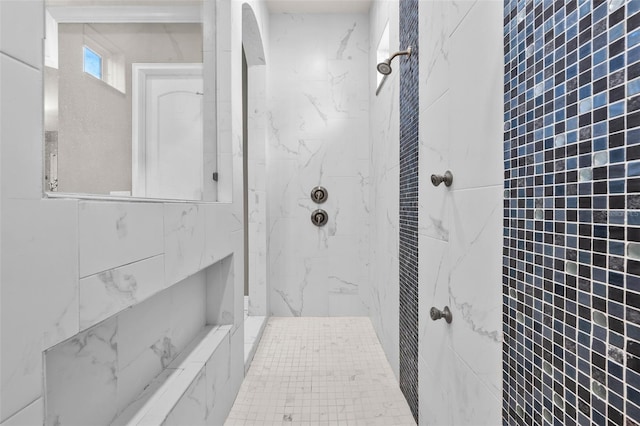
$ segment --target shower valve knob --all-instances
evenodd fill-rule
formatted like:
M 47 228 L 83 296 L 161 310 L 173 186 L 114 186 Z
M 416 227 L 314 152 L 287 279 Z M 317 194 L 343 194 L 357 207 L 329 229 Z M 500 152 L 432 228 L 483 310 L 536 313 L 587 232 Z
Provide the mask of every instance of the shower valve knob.
M 444 182 L 445 186 L 449 187 L 452 183 L 453 179 L 453 177 L 452 173 L 448 170 L 447 170 L 444 175 L 440 175 L 432 174 L 431 177 L 431 181 L 434 186 L 438 186 L 442 183 Z
M 445 306 L 443 310 L 441 311 L 435 307 L 430 308 L 430 315 L 431 319 L 435 321 L 444 318 L 447 323 L 451 323 L 452 321 L 452 314 L 448 306 Z
M 327 223 L 328 219 L 328 215 L 327 212 L 321 209 L 319 209 L 312 212 L 311 216 L 311 220 L 313 224 L 319 227 L 323 226 Z
M 327 199 L 328 197 L 328 193 L 326 189 L 327 188 L 325 188 L 321 186 L 316 186 L 318 187 L 313 188 L 311 192 L 311 200 L 318 204 L 324 203 Z

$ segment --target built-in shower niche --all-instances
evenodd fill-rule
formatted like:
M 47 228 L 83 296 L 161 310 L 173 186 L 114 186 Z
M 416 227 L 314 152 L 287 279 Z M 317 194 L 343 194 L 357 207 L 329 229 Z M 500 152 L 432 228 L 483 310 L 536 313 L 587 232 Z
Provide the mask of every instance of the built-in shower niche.
M 230 378 L 231 333 L 234 319 L 233 310 L 233 254 L 144 301 L 85 330 L 73 337 L 45 351 L 45 425 L 172 424 L 221 424 L 224 420 L 226 403 L 219 403 L 216 398 L 224 397 L 225 386 Z

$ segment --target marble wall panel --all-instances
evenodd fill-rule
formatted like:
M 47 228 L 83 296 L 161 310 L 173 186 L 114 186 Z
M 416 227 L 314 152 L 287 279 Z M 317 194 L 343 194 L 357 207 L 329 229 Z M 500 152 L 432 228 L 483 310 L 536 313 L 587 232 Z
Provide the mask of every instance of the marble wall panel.
M 137 304 L 165 288 L 164 269 L 164 255 L 159 255 L 147 259 L 86 277 L 80 280 L 79 290 L 80 308 L 80 329 L 85 329 L 112 315 L 126 308 Z
M 94 201 L 81 201 L 79 211 L 79 249 L 80 277 L 82 278 L 109 270 L 119 266 L 150 258 L 163 253 L 164 249 L 163 218 L 163 205 L 156 203 L 133 203 Z
M 498 2 L 486 1 L 478 1 L 470 10 L 450 38 L 449 62 L 451 83 L 449 87 L 450 97 L 456 108 L 449 115 L 451 139 L 450 168 L 455 171 L 457 189 L 472 188 L 500 184 L 503 178 L 502 163 L 502 127 L 497 124 L 503 121 L 502 109 L 503 97 L 497 95 L 503 91 L 503 51 L 497 41 L 502 39 L 501 27 L 487 23 L 495 23 L 502 18 L 501 6 Z
M 0 423 L 43 423 L 42 404 L 52 408 L 46 421 L 53 422 L 55 417 L 76 418 L 88 415 L 92 394 L 82 396 L 79 390 L 83 378 L 101 381 L 94 396 L 102 398 L 96 418 L 106 423 L 113 419 L 111 409 L 122 410 L 131 395 L 144 384 L 140 376 L 153 375 L 166 353 L 171 359 L 171 344 L 179 346 L 193 337 L 190 330 L 204 320 L 204 294 L 197 291 L 171 296 L 173 289 L 163 289 L 150 298 L 138 297 L 131 309 L 124 303 L 82 323 L 84 327 L 96 321 L 101 321 L 80 333 L 80 278 L 85 285 L 105 271 L 130 273 L 148 284 L 161 278 L 159 289 L 170 286 L 230 254 L 242 257 L 241 222 L 241 161 L 239 136 L 241 128 L 239 60 L 223 60 L 218 75 L 221 105 L 231 113 L 218 136 L 222 182 L 221 197 L 227 204 L 172 203 L 168 206 L 152 202 L 147 203 L 42 199 L 42 95 L 41 50 L 44 27 L 43 0 L 0 1 L 1 132 L 2 208 L 1 311 Z M 217 2 L 220 59 L 239 58 L 241 53 L 241 4 L 225 0 Z M 113 362 L 105 330 L 115 322 L 117 329 L 118 360 L 116 371 L 120 379 L 114 389 L 113 382 L 98 371 Z M 64 369 L 47 369 L 47 384 L 65 381 L 64 390 L 54 395 L 43 386 L 45 372 L 42 353 L 45 349 Z M 231 372 L 233 383 L 224 385 L 219 391 L 232 401 L 243 375 L 243 365 Z M 155 298 L 151 324 L 136 316 L 134 309 Z M 97 365 L 84 357 L 68 358 L 86 341 L 80 353 L 98 347 Z M 242 323 L 242 300 L 234 295 L 233 309 L 236 331 Z M 231 354 L 243 363 L 242 333 L 237 331 Z M 230 278 L 233 292 L 241 292 L 243 275 L 239 272 Z M 257 10 L 260 22 L 266 18 L 265 7 L 252 0 L 248 2 Z M 109 296 L 95 296 L 96 306 L 111 304 Z M 71 403 L 74 397 L 86 397 L 87 404 Z M 74 372 L 76 366 L 79 372 L 96 367 L 79 377 Z M 67 390 L 65 374 L 71 379 Z M 156 292 L 145 284 L 145 291 Z
M 231 405 L 236 397 L 232 397 L 224 390 L 228 384 L 231 374 L 231 359 L 230 336 L 227 336 L 224 343 L 219 346 L 207 362 L 205 367 L 206 373 L 206 388 L 207 424 L 223 424 L 226 419 L 226 413 L 225 406 L 232 406 L 227 402 L 231 398 Z
M 322 15 L 273 14 L 271 18 L 270 37 L 272 62 L 269 76 L 270 94 L 267 128 L 269 132 L 267 180 L 269 199 L 268 224 L 271 313 L 277 315 L 362 315 L 367 313 L 367 293 L 355 290 L 368 281 L 368 261 L 360 259 L 361 253 L 368 251 L 369 216 L 369 94 L 368 89 L 369 25 L 367 15 L 337 15 L 329 21 Z M 317 208 L 324 208 L 329 214 L 329 223 L 319 230 L 310 222 L 310 214 Z M 325 186 L 330 193 L 327 202 L 319 206 L 310 200 L 311 189 L 319 184 Z M 345 250 L 342 246 L 356 249 L 344 261 L 338 258 Z M 338 236 L 342 237 L 330 244 L 328 239 Z
M 1 307 L 2 319 L 0 323 L 2 338 L 2 351 L 0 371 L 0 408 L 2 421 L 34 401 L 42 395 L 42 351 L 77 333 L 79 316 L 78 301 L 77 215 L 78 203 L 74 200 L 43 201 L 37 200 L 9 200 L 2 203 L 2 265 L 1 276 L 2 284 Z
M 366 71 L 369 77 L 370 109 L 369 151 L 370 213 L 370 253 L 369 284 L 366 298 L 372 323 L 397 378 L 399 374 L 399 264 L 398 257 L 399 203 L 399 73 L 395 72 L 390 74 L 377 96 L 373 95 L 377 88 L 377 72 L 375 67 L 369 66 Z M 370 55 L 369 64 L 375 63 L 377 46 L 387 23 L 389 24 L 389 48 L 395 50 L 399 43 L 399 1 L 373 1 L 370 10 Z
M 501 327 L 501 261 L 500 257 L 502 196 L 500 117 L 500 69 L 501 61 L 499 25 L 500 5 L 494 2 L 427 2 L 420 6 L 420 39 L 422 54 L 420 64 L 420 179 L 419 268 L 420 280 L 419 388 L 420 424 L 495 424 L 500 422 L 502 332 Z M 432 321 L 428 315 L 432 306 L 442 310 L 446 304 L 452 312 L 454 322 Z M 430 174 L 441 174 L 448 169 L 454 174 L 453 185 L 432 187 Z M 433 388 L 440 389 L 435 396 Z
M 47 409 L 45 421 L 46 425 L 69 424 L 109 424 L 117 416 L 117 358 L 118 354 L 117 335 L 117 319 L 113 318 L 64 342 L 48 351 L 45 357 L 46 373 L 45 377 L 47 389 L 46 398 Z
M 86 330 L 46 351 L 46 424 L 109 424 L 132 403 L 136 398 L 189 344 L 206 325 L 205 271 L 202 271 L 141 303 Z M 179 409 L 173 417 L 176 421 L 185 414 Z M 194 384 L 192 392 L 199 395 L 201 388 Z M 200 387 L 204 389 L 204 378 Z
M 164 225 L 165 260 L 165 279 L 168 286 L 185 278 L 192 273 L 201 269 L 207 264 L 205 246 L 205 206 L 185 203 L 171 204 L 166 203 L 164 207 L 165 216 Z
M 190 386 L 187 389 L 182 397 L 171 411 L 166 419 L 162 424 L 168 426 L 173 425 L 177 426 L 186 425 L 202 425 L 206 424 L 207 407 L 206 402 L 206 370 L 202 369 Z

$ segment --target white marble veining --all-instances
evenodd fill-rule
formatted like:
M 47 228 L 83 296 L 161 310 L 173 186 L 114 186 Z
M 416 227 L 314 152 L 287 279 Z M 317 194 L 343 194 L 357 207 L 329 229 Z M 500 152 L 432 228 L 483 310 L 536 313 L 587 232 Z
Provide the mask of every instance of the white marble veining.
M 178 426 L 187 425 L 204 425 L 207 413 L 206 396 L 206 376 L 205 371 L 203 368 L 196 378 L 185 392 L 181 399 L 175 406 L 162 424 L 167 426 L 174 425 Z
M 107 424 L 127 409 L 154 379 L 167 368 L 174 368 L 171 363 L 195 340 L 206 323 L 205 271 L 198 273 L 101 323 L 47 351 L 47 422 L 54 425 L 58 418 L 62 424 L 69 422 L 80 424 Z M 110 411 L 101 412 L 94 418 L 92 414 L 99 399 L 86 400 L 86 410 L 76 410 L 77 402 L 84 393 L 96 394 L 96 398 L 103 398 Z M 202 370 L 207 359 L 200 360 Z M 175 414 L 176 421 L 183 416 Z M 107 377 L 107 369 L 111 375 Z
M 379 94 L 375 96 L 377 77 L 375 67 L 369 65 L 366 71 L 369 77 L 370 109 L 370 141 L 369 145 L 370 161 L 370 189 L 369 200 L 370 218 L 369 279 L 366 294 L 370 318 L 396 377 L 399 375 L 399 263 L 398 259 L 399 201 L 399 73 L 395 72 L 389 76 Z M 389 44 L 392 49 L 399 45 L 398 34 L 399 9 L 397 1 L 374 1 L 370 11 L 370 55 L 369 64 L 375 63 L 377 45 L 382 36 L 387 20 L 389 23 Z
M 206 375 L 206 389 L 207 423 L 216 425 L 222 424 L 226 418 L 229 408 L 235 399 L 235 395 L 230 395 L 224 391 L 229 382 L 232 373 L 231 368 L 231 352 L 230 337 L 228 334 L 224 343 L 219 345 L 205 365 Z
M 248 226 L 249 236 L 249 291 L 250 299 L 249 310 L 252 315 L 266 315 L 267 311 L 267 213 L 267 208 L 266 204 L 267 196 L 266 191 L 250 191 L 249 196 L 249 222 Z
M 166 203 L 164 207 L 165 218 L 164 223 L 165 267 L 165 278 L 167 285 L 171 285 L 185 278 L 195 271 L 199 270 L 206 265 L 205 254 L 205 222 L 204 207 L 200 205 L 183 203 L 177 204 Z
M 172 307 L 172 296 L 171 291 L 165 291 L 144 302 L 138 304 L 135 308 L 126 310 L 117 316 L 120 327 L 118 338 L 119 349 L 118 366 L 121 371 L 134 364 L 151 364 L 158 371 L 169 364 L 177 354 L 177 349 L 174 345 L 165 343 L 171 327 L 170 314 Z M 165 351 L 157 351 L 161 347 L 165 347 Z M 135 362 L 140 358 L 144 362 Z
M 271 18 L 271 72 L 268 77 L 271 90 L 270 108 L 266 117 L 269 134 L 267 179 L 269 202 L 267 235 L 268 241 L 271 314 L 297 316 L 366 315 L 368 294 L 364 289 L 368 282 L 369 186 L 369 101 L 368 82 L 369 32 L 367 15 L 337 15 L 328 22 L 324 16 L 275 14 Z M 310 190 L 317 185 L 324 185 L 330 193 L 327 201 L 320 206 L 310 201 Z M 317 229 L 310 221 L 311 211 L 321 207 L 329 213 L 329 220 L 326 226 Z
M 431 174 L 442 175 L 451 168 L 450 161 L 450 146 L 452 142 L 448 116 L 457 112 L 451 108 L 449 91 L 445 93 L 430 106 L 420 111 L 420 124 L 426 131 L 420 135 L 419 141 L 420 157 L 420 168 L 419 183 L 420 193 L 419 206 L 420 216 L 419 233 L 445 241 L 449 241 L 450 225 L 451 191 L 442 184 L 437 187 L 433 186 L 430 179 Z M 458 185 L 457 170 L 451 189 L 456 189 Z
M 418 280 L 419 280 L 419 352 L 424 361 L 430 365 L 436 365 L 437 361 L 432 357 L 439 352 L 433 348 L 433 342 L 438 342 L 438 347 L 451 346 L 453 327 L 445 325 L 442 321 L 438 322 L 432 321 L 429 315 L 429 311 L 432 306 L 442 309 L 446 306 L 451 306 L 450 287 L 450 281 L 449 244 L 440 240 L 420 235 L 419 242 L 419 253 L 429 253 L 429 255 L 421 258 Z M 459 320 L 456 316 L 456 325 Z
M 502 187 L 496 186 L 470 191 L 458 191 L 453 194 L 453 204 L 452 227 L 449 256 L 450 268 L 449 305 L 457 320 L 453 328 L 452 346 L 497 398 L 501 397 L 502 308 L 501 297 L 502 292 L 501 267 Z
M 502 120 L 503 62 L 502 41 L 502 25 L 497 22 L 502 22 L 502 5 L 497 2 L 487 1 L 478 1 L 472 7 L 451 37 L 449 55 L 451 84 L 449 90 L 452 102 L 457 108 L 448 116 L 451 137 L 450 154 L 450 166 L 455 175 L 456 189 L 477 188 L 490 185 L 503 184 L 503 139 Z
M 78 332 L 78 267 L 76 250 L 77 244 L 77 201 L 69 200 L 48 201 L 10 200 L 2 202 L 2 288 L 0 332 L 2 336 L 2 351 L 0 359 L 0 411 L 4 420 L 40 397 L 42 393 L 42 350 L 72 336 Z
M 447 346 L 437 349 L 436 367 L 426 363 L 420 357 L 418 367 L 421 377 L 419 383 L 419 393 L 421 397 L 419 402 L 420 424 L 453 425 L 496 425 L 501 424 L 501 398 L 497 398 L 468 366 L 465 361 Z
M 168 386 L 171 386 L 175 381 L 184 371 L 183 369 L 165 369 L 148 384 L 141 393 L 131 399 L 130 403 L 118 416 L 111 424 L 115 426 L 134 425 L 139 423 L 142 418 L 147 412 L 152 404 L 156 400 L 161 396 Z
M 172 287 L 170 290 L 171 294 L 170 329 L 169 337 L 172 344 L 181 350 L 186 347 L 207 322 L 206 319 L 206 272 L 203 271 L 186 279 L 177 286 Z M 189 309 L 189 314 L 185 315 L 185 309 Z
M 116 267 L 146 259 L 162 254 L 164 250 L 163 239 L 163 208 L 161 204 L 153 203 L 120 203 L 92 201 L 84 201 L 80 203 L 79 216 L 79 229 L 80 235 L 79 248 L 80 278 L 107 271 Z
M 205 256 L 205 264 L 211 264 L 218 261 L 232 253 L 232 240 L 231 236 L 232 232 L 242 229 L 241 217 L 232 212 L 231 205 L 227 204 L 208 204 L 203 206 L 205 214 L 205 235 L 206 239 Z
M 246 315 L 247 311 L 245 311 L 244 326 L 244 356 L 245 374 L 249 367 L 259 344 L 263 331 L 267 321 L 267 317 L 261 316 L 252 316 Z
M 219 388 L 222 389 L 231 373 L 228 368 L 230 326 L 213 327 L 209 326 L 204 328 L 170 365 L 149 383 L 138 395 L 133 397 L 130 404 L 123 410 L 113 424 L 187 424 L 191 425 L 212 424 L 205 418 L 211 414 L 210 408 L 217 408 L 217 416 L 226 415 L 226 411 L 214 403 L 215 393 L 209 386 L 207 364 L 215 364 L 216 368 L 224 368 L 227 375 L 224 382 L 219 383 Z M 226 353 L 226 358 L 219 357 L 220 353 Z
M 193 384 L 195 379 L 202 373 L 202 366 L 195 364 L 189 364 L 182 368 L 178 368 L 179 374 L 173 374 L 169 376 L 167 381 L 161 384 L 158 390 L 153 394 L 144 411 L 136 415 L 134 424 L 148 426 L 163 424 L 167 419 L 175 405 L 180 402 L 182 397 L 187 389 Z M 195 395 L 198 400 L 202 399 L 197 390 Z M 177 421 L 177 416 L 174 416 L 173 422 Z M 199 390 L 203 389 L 199 386 Z
M 426 109 L 431 107 L 436 100 L 449 90 L 450 85 L 449 46 L 452 29 L 449 24 L 453 24 L 455 20 L 451 15 L 459 4 L 469 4 L 473 2 L 433 1 L 423 1 L 420 8 L 421 17 L 428 17 L 420 20 L 420 27 L 419 41 L 421 56 L 420 66 L 421 66 L 419 79 L 421 87 L 420 99 L 421 107 L 421 120 Z M 430 25 L 425 24 L 427 18 Z
M 109 423 L 158 373 L 205 323 L 205 280 L 182 292 L 176 283 L 230 254 L 239 259 L 224 285 L 232 286 L 230 302 L 236 329 L 228 354 L 239 361 L 223 361 L 230 376 L 218 389 L 222 403 L 216 407 L 218 419 L 226 416 L 243 377 L 243 354 L 241 302 L 235 293 L 242 291 L 242 225 L 242 159 L 240 154 L 242 127 L 241 90 L 242 4 L 228 0 L 216 2 L 217 52 L 206 50 L 209 63 L 214 53 L 222 60 L 216 64 L 218 81 L 216 96 L 230 115 L 220 124 L 218 138 L 222 203 L 211 204 L 104 201 L 80 201 L 72 199 L 42 199 L 42 52 L 44 0 L 14 1 L 0 1 L 0 13 L 1 159 L 2 293 L 0 320 L 2 347 L 0 353 L 0 423 L 5 424 L 43 424 L 43 401 L 48 410 L 47 423 L 58 417 L 78 420 L 79 424 Z M 268 29 L 266 7 L 255 0 L 246 2 L 255 9 L 260 30 Z M 46 380 L 42 354 L 44 350 L 60 368 L 46 368 Z M 212 150 L 205 151 L 207 166 L 215 160 Z M 112 346 L 108 341 L 105 330 L 115 332 Z M 256 175 L 255 180 L 266 181 L 266 173 Z M 204 121 L 211 130 L 213 118 Z M 207 188 L 208 201 L 215 190 Z M 91 327 L 80 332 L 79 325 Z
M 267 141 L 267 83 L 266 78 L 267 68 L 264 64 L 264 55 L 262 42 L 256 39 L 257 28 L 243 24 L 243 30 L 251 33 L 243 37 L 249 47 L 247 60 L 249 64 L 248 73 L 248 157 L 247 185 L 248 189 L 248 258 L 249 268 L 248 272 L 249 302 L 248 310 L 251 315 L 264 316 L 268 314 L 268 304 L 269 296 L 268 292 L 267 241 L 268 230 L 267 209 L 266 161 Z M 249 12 L 243 8 L 243 19 L 248 19 L 253 22 L 250 16 L 246 17 Z
M 114 318 L 76 336 L 47 351 L 45 356 L 47 389 L 46 398 L 46 425 L 69 424 L 86 424 L 89 420 L 94 424 L 108 424 L 116 417 L 117 411 L 116 399 L 117 387 L 117 320 Z
M 235 292 L 232 284 L 235 280 L 235 269 L 240 261 L 239 257 L 233 256 L 229 256 L 208 268 L 206 272 L 206 322 L 209 324 L 233 324 L 237 321 L 242 321 L 244 317 L 241 313 L 236 313 L 235 298 Z
M 427 2 L 419 9 L 421 30 L 419 161 L 419 405 L 421 424 L 498 424 L 501 416 L 501 253 L 502 181 L 501 92 L 500 5 L 494 2 Z M 429 316 L 431 305 L 441 309 L 449 305 L 454 322 L 432 321 Z M 430 174 L 443 174 L 447 169 L 453 172 L 453 185 L 433 187 L 430 181 Z
M 216 401 L 218 402 L 220 411 L 225 413 L 225 417 L 228 417 L 241 386 L 244 381 L 244 375 L 238 373 L 244 371 L 244 361 L 243 357 L 237 357 L 233 355 L 239 352 L 237 351 L 242 351 L 244 347 L 244 331 L 242 326 L 234 331 L 232 330 L 230 338 L 230 349 L 229 366 L 228 370 L 230 373 L 226 384 L 227 388 L 235 389 L 235 393 L 231 395 L 219 392 Z
M 171 322 L 169 313 L 172 305 L 171 292 L 165 291 L 144 302 L 140 303 L 133 309 L 127 309 L 118 315 L 119 330 L 118 339 L 118 409 L 122 410 L 147 386 L 151 379 L 157 375 L 177 356 L 179 349 L 170 339 Z
M 161 290 L 165 287 L 164 272 L 164 255 L 159 255 L 144 260 L 106 271 L 81 279 L 79 295 L 80 303 L 80 329 L 84 329 L 126 308 L 142 301 Z

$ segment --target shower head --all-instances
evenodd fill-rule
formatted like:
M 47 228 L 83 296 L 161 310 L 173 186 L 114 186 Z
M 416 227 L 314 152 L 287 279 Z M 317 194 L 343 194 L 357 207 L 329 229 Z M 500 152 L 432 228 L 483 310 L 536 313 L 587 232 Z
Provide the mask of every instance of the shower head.
M 378 64 L 377 67 L 378 72 L 384 75 L 388 75 L 391 74 L 392 70 L 389 58 Z
M 377 71 L 384 75 L 388 75 L 392 73 L 391 62 L 396 56 L 402 55 L 406 55 L 410 58 L 412 47 L 408 46 L 406 50 L 397 52 L 392 55 L 388 58 L 378 64 L 377 67 Z

